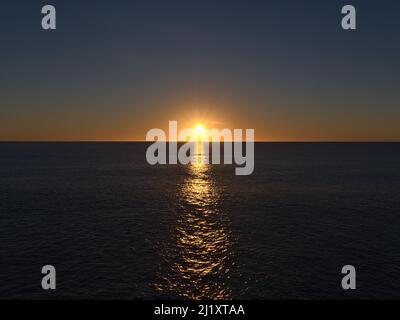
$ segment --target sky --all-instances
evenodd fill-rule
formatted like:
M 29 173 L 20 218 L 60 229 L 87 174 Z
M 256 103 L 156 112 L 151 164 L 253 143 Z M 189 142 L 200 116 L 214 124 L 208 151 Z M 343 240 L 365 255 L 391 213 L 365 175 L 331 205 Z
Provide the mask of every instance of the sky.
M 254 128 L 256 140 L 275 141 L 400 141 L 400 1 L 383 0 L 313 1 L 282 0 L 245 1 L 223 0 L 113 1 L 5 0 L 0 5 L 0 141 L 119 141 L 144 140 L 147 131 L 153 128 L 167 129 L 169 120 L 176 120 L 182 129 L 200 121 L 210 128 Z M 341 29 L 341 7 L 346 4 L 355 5 L 357 12 L 357 30 L 345 31 Z M 54 5 L 57 12 L 57 29 L 50 31 L 41 30 L 41 7 L 46 4 Z

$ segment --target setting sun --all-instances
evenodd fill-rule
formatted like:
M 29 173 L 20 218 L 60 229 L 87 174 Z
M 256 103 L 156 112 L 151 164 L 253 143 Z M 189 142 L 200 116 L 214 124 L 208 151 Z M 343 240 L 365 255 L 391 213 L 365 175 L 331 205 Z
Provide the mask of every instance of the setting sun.
M 206 138 L 205 135 L 206 130 L 205 126 L 201 123 L 197 123 L 194 127 L 195 138 L 198 140 L 204 140 Z

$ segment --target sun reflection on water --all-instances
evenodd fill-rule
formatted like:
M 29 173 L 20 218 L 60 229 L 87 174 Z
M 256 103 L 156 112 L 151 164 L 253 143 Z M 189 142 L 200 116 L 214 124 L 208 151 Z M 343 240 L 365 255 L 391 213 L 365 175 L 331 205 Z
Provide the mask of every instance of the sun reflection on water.
M 206 156 L 202 153 L 198 148 L 194 160 L 187 168 L 187 176 L 177 193 L 179 210 L 176 228 L 174 232 L 174 242 L 169 250 L 164 253 L 168 255 L 169 269 L 163 271 L 163 284 L 158 285 L 158 290 L 170 295 L 190 299 L 231 299 L 231 291 L 226 283 L 229 278 L 230 270 L 230 261 L 232 252 L 229 234 L 227 217 L 223 213 L 221 209 L 221 194 L 219 188 L 216 184 L 210 165 Z

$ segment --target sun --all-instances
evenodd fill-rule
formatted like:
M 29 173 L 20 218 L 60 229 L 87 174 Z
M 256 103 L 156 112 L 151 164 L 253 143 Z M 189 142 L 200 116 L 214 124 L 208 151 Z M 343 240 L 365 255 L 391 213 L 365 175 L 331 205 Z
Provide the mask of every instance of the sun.
M 193 128 L 194 133 L 196 141 L 197 140 L 205 140 L 206 138 L 206 127 L 201 123 L 197 123 Z
M 195 134 L 199 136 L 199 135 L 203 135 L 205 131 L 205 129 L 204 125 L 200 124 L 202 123 L 197 123 L 199 124 L 196 124 L 194 130 L 195 128 Z

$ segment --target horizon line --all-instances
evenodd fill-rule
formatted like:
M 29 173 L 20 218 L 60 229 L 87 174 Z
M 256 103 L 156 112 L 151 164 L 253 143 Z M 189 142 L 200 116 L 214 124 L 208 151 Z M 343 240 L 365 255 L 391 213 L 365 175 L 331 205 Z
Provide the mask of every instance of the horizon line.
M 0 140 L 0 143 L 153 143 L 158 141 L 134 140 Z M 252 142 L 259 143 L 400 143 L 400 140 L 255 140 Z M 180 143 L 193 142 L 197 142 L 195 141 L 159 141 L 162 142 L 176 142 Z M 234 142 L 239 142 L 239 141 L 225 141 L 229 143 Z M 219 142 L 224 144 L 224 141 Z M 212 143 L 217 143 L 216 141 Z M 247 141 L 240 141 L 243 142 Z

